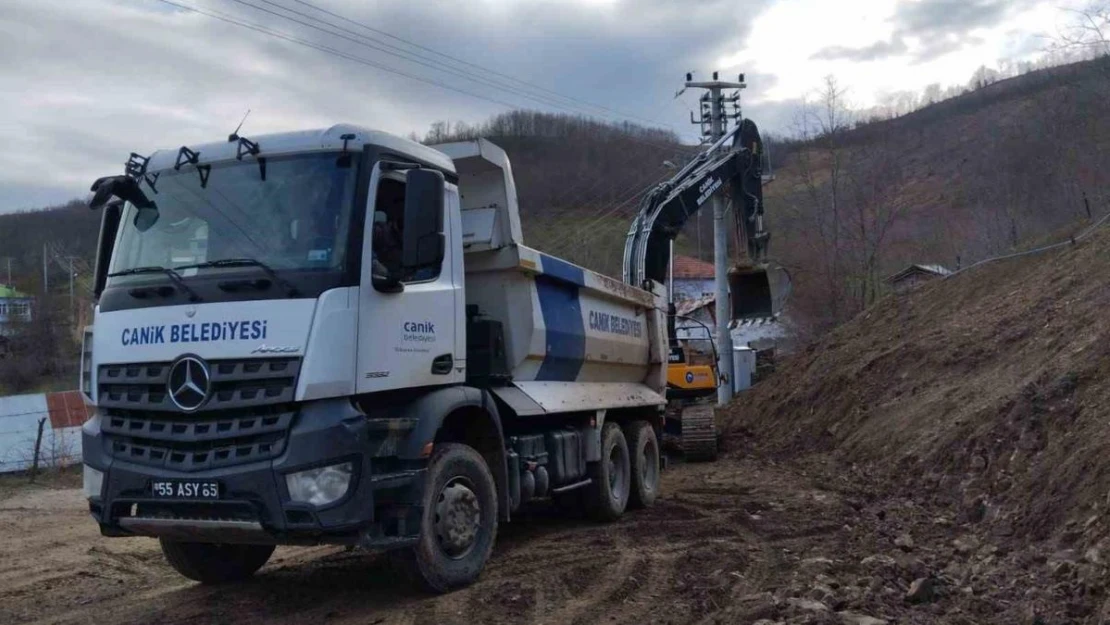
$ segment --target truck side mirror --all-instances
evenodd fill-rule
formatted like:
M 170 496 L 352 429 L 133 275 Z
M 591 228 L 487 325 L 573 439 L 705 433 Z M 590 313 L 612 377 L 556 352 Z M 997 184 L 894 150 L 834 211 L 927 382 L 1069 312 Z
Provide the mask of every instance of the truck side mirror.
M 91 188 L 93 196 L 89 202 L 89 207 L 93 210 L 97 210 L 108 204 L 111 199 L 115 197 L 131 203 L 139 209 L 148 209 L 157 210 L 156 206 L 141 189 L 138 182 L 134 179 L 125 175 L 119 175 L 100 178 L 94 182 Z
M 123 200 L 117 200 L 107 203 L 102 214 L 95 268 L 94 296 L 98 299 L 106 286 L 107 274 L 123 212 Z
M 426 169 L 411 169 L 406 174 L 406 181 L 401 265 L 408 272 L 432 266 L 437 266 L 443 261 L 445 253 L 445 241 L 443 230 L 445 180 L 442 172 Z

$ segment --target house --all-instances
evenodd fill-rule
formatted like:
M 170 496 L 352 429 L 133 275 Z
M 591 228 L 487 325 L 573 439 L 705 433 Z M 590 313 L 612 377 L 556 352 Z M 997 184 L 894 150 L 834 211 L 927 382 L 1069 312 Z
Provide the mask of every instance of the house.
M 32 318 L 33 298 L 16 290 L 10 286 L 0 285 L 0 336 L 9 336 L 13 331 L 13 324 L 21 322 L 30 322 Z
M 675 255 L 673 268 L 674 296 L 678 318 L 675 322 L 677 339 L 687 341 L 691 349 L 702 350 L 707 336 L 716 337 L 715 273 L 713 264 L 692 257 Z M 730 334 L 734 346 L 748 346 L 754 349 L 766 349 L 773 346 L 777 340 L 785 336 L 785 330 L 777 317 L 739 320 L 730 322 Z
M 675 255 L 673 265 L 674 299 L 676 303 L 682 300 L 693 300 L 715 296 L 715 270 L 713 264 L 689 256 Z
M 887 278 L 886 281 L 893 289 L 897 293 L 905 292 L 925 282 L 951 275 L 952 271 L 940 265 L 914 264 Z
M 675 305 L 677 318 L 675 322 L 676 338 L 683 339 L 704 339 L 715 335 L 716 327 L 714 298 L 713 294 L 702 297 L 677 299 Z
M 711 295 L 693 299 L 687 299 L 676 302 L 675 336 L 697 352 L 710 349 L 705 339 L 709 337 L 716 338 L 716 314 L 715 297 Z M 729 322 L 730 336 L 734 347 L 745 346 L 758 350 L 772 349 L 779 340 L 787 335 L 779 316 L 765 318 L 736 320 Z

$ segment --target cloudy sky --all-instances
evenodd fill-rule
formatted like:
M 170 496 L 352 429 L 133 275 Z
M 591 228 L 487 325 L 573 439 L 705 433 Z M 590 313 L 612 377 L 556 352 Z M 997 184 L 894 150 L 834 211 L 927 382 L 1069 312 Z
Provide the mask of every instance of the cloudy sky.
M 398 133 L 424 132 L 435 119 L 477 121 L 512 107 L 593 114 L 604 119 L 629 119 L 669 127 L 691 141 L 696 133 L 687 120 L 696 95 L 673 98 L 688 70 L 705 79 L 714 68 L 727 77 L 746 71 L 745 113 L 768 130 L 787 130 L 798 100 L 830 73 L 837 76 L 857 106 L 872 106 L 890 92 L 922 88 L 928 83 L 964 84 L 978 66 L 1037 57 L 1064 18 L 1060 10 L 1084 0 L 535 0 L 3 0 L 0 9 L 0 212 L 36 207 L 84 196 L 93 178 L 120 171 L 127 154 L 218 139 L 229 134 L 249 108 L 245 136 L 349 121 Z M 253 25 L 253 31 L 210 15 Z

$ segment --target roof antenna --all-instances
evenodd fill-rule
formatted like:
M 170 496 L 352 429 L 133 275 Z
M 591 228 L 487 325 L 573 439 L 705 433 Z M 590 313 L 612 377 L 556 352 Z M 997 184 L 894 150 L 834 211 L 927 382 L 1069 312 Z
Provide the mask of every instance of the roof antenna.
M 228 142 L 234 142 L 239 140 L 239 136 L 238 133 L 241 128 L 245 122 L 251 111 L 249 108 L 244 115 L 241 121 L 233 133 L 228 136 Z

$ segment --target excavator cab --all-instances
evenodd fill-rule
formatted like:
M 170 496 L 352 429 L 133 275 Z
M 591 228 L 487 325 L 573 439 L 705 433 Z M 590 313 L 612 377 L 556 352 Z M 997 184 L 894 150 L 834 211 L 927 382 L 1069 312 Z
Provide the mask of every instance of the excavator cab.
M 675 399 L 696 399 L 715 397 L 719 380 L 715 358 L 715 349 L 709 354 L 705 354 L 687 345 L 675 345 L 671 347 L 667 371 L 667 397 Z M 707 340 L 712 344 L 712 339 Z
M 686 321 L 680 338 L 678 332 L 671 323 L 671 345 L 667 371 L 667 406 L 663 437 L 666 446 L 680 450 L 686 459 L 692 461 L 709 461 L 717 457 L 717 435 L 714 416 L 714 408 L 718 386 L 721 382 L 717 366 L 718 354 L 711 330 L 705 325 L 692 318 L 674 315 L 672 319 Z

